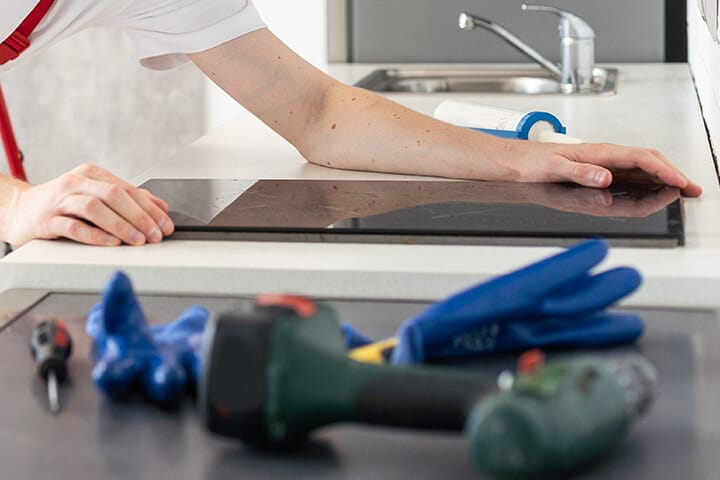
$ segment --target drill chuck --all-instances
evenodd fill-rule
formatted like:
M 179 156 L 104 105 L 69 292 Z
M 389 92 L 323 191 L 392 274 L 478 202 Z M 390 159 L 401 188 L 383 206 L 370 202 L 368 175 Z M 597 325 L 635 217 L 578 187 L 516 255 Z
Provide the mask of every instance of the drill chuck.
M 624 388 L 626 399 L 631 410 L 631 419 L 633 422 L 643 417 L 650 409 L 654 401 L 656 388 L 657 374 L 655 369 L 652 364 L 642 357 L 637 355 L 628 355 L 628 356 L 612 359 L 608 361 L 608 367 L 617 377 L 617 381 Z
M 591 357 L 581 358 L 558 364 L 550 364 L 535 374 L 518 377 L 511 389 L 483 402 L 471 413 L 466 429 L 472 456 L 479 467 L 495 476 L 504 478 L 531 477 L 542 473 L 557 472 L 574 468 L 605 454 L 620 441 L 632 423 L 646 412 L 652 404 L 655 378 L 654 368 L 640 356 L 629 356 L 611 361 Z
M 268 400 L 268 387 L 266 375 L 271 336 L 276 323 L 283 316 L 270 309 L 264 309 L 244 315 L 240 318 L 231 314 L 223 315 L 208 324 L 205 332 L 203 365 L 198 384 L 200 411 L 210 431 L 222 435 L 236 438 L 250 444 L 265 445 L 270 442 L 266 433 L 265 405 Z

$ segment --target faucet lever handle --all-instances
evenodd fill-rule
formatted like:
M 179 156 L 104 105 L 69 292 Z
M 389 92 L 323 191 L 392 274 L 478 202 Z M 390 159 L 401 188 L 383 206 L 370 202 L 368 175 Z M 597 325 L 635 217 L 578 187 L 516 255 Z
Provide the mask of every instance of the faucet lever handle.
M 552 6 L 535 4 L 522 4 L 521 7 L 523 11 L 530 11 L 545 12 L 557 15 L 560 19 L 559 29 L 561 38 L 586 39 L 595 39 L 595 33 L 591 26 L 581 18 L 572 13 Z

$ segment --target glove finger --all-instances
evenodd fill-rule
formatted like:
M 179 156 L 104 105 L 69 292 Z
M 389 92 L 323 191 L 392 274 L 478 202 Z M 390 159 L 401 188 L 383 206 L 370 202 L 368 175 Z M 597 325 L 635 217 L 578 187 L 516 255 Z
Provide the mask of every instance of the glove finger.
M 425 344 L 422 331 L 414 325 L 409 324 L 401 327 L 397 335 L 398 342 L 391 355 L 390 363 L 397 365 L 406 365 L 419 364 L 425 362 Z
M 201 370 L 201 356 L 196 353 L 196 351 L 185 351 L 180 354 L 178 360 L 186 373 L 188 385 L 197 383 Z
M 142 381 L 145 392 L 155 401 L 162 404 L 175 403 L 181 399 L 186 387 L 188 379 L 185 371 L 179 363 L 162 356 L 155 356 L 149 363 L 147 367 L 143 372 Z
M 92 338 L 96 340 L 104 336 L 104 311 L 102 305 L 99 303 L 92 306 L 89 312 L 86 323 L 86 333 Z
M 118 397 L 124 395 L 129 391 L 130 387 L 138 377 L 143 367 L 143 363 L 139 358 L 133 357 L 125 357 L 121 358 L 108 360 L 104 359 L 99 360 L 93 368 L 91 375 L 94 382 L 99 389 L 111 397 Z
M 374 341 L 347 323 L 343 323 L 341 326 L 341 329 L 345 342 L 346 349 L 350 350 L 351 349 L 356 348 L 367 345 Z
M 569 328 L 559 329 L 550 334 L 539 337 L 544 344 L 548 345 L 580 348 L 603 347 L 632 343 L 642 336 L 645 327 L 641 316 L 632 312 L 604 312 L 584 319 L 568 319 Z
M 156 341 L 164 343 L 172 343 L 184 340 L 189 336 L 204 332 L 206 326 L 209 318 L 209 312 L 203 306 L 193 306 L 184 311 L 175 321 L 165 325 L 156 325 L 152 327 L 153 336 Z
M 198 332 L 204 330 L 209 317 L 209 312 L 205 307 L 197 305 L 185 310 L 175 321 L 171 323 L 171 329 L 176 328 L 180 328 L 184 331 Z
M 532 299 L 540 298 L 548 293 L 561 288 L 565 285 L 572 284 L 574 280 L 585 275 L 589 270 L 598 264 L 606 257 L 608 250 L 608 244 L 603 240 L 589 240 L 576 245 L 560 253 L 530 265 L 506 276 L 513 280 L 505 282 L 510 288 L 509 300 L 519 294 Z
M 122 272 L 119 271 L 114 273 L 103 292 L 101 300 L 101 307 L 103 312 L 104 324 L 106 334 L 121 334 L 131 331 L 137 331 L 147 327 L 147 321 L 140 305 L 129 278 Z
M 608 249 L 607 242 L 600 240 L 591 240 L 577 245 L 561 253 L 516 271 L 470 288 L 435 304 L 407 322 L 422 326 L 424 335 L 429 338 L 441 335 L 450 338 L 476 325 L 502 318 L 510 314 L 534 311 L 545 296 L 551 292 L 573 284 L 577 279 L 586 276 L 588 270 L 597 264 L 606 256 Z
M 604 312 L 593 315 L 574 317 L 539 319 L 532 321 L 508 324 L 508 330 L 502 334 L 522 339 L 520 348 L 557 346 L 578 348 L 608 346 L 627 343 L 637 340 L 644 331 L 644 324 L 640 315 L 630 312 Z
M 633 292 L 640 286 L 642 279 L 638 271 L 629 267 L 619 267 L 585 278 L 577 285 L 550 296 L 544 300 L 538 310 L 547 316 L 579 314 L 603 310 Z
M 175 321 L 164 325 L 155 325 L 151 327 L 151 332 L 158 351 L 162 352 L 165 358 L 173 358 L 175 363 L 184 370 L 184 379 L 181 386 L 171 387 L 165 386 L 161 387 L 157 386 L 149 388 L 147 390 L 156 389 L 151 396 L 161 403 L 172 401 L 172 397 L 180 393 L 163 393 L 159 390 L 167 389 L 184 390 L 186 384 L 196 382 L 200 369 L 200 361 L 204 332 L 210 314 L 203 306 L 193 306 L 184 311 Z M 160 375 L 162 369 L 155 373 Z M 166 395 L 169 399 L 163 400 Z M 147 381 L 152 383 L 152 379 Z
M 604 347 L 629 343 L 636 341 L 644 333 L 644 324 L 642 319 L 639 315 L 629 312 L 604 312 L 599 314 L 583 317 L 570 317 L 562 319 L 547 319 L 543 321 L 510 324 L 504 334 L 521 340 L 516 348 L 506 350 L 518 350 L 536 347 L 553 347 L 576 348 Z
M 170 351 L 174 351 L 177 360 L 185 371 L 188 384 L 197 382 L 201 369 L 201 363 L 204 338 L 204 333 L 199 333 L 190 335 L 179 344 L 172 346 Z

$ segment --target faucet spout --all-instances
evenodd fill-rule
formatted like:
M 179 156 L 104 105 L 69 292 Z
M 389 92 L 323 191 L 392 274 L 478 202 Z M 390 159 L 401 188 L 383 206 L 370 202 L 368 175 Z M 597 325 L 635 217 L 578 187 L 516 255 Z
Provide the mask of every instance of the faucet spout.
M 499 24 L 483 17 L 463 12 L 459 16 L 458 23 L 460 29 L 468 31 L 479 27 L 487 30 L 497 35 L 519 51 L 533 60 L 550 73 L 558 81 L 562 80 L 563 75 L 562 71 L 558 66 L 547 59 L 534 49 Z

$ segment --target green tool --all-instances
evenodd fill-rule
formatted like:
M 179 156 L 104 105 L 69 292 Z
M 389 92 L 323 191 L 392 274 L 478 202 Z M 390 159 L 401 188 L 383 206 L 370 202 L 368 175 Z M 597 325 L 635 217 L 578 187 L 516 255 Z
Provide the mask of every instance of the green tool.
M 654 370 L 643 358 L 633 357 L 618 361 L 584 358 L 544 365 L 511 379 L 506 375 L 503 389 L 466 370 L 437 367 L 410 368 L 362 363 L 348 358 L 336 315 L 328 306 L 303 300 L 298 304 L 256 306 L 252 312 L 227 314 L 213 319 L 206 330 L 203 369 L 199 381 L 200 409 L 210 431 L 235 438 L 255 446 L 277 449 L 291 447 L 318 428 L 343 421 L 408 428 L 465 432 L 472 456 L 481 469 L 497 476 L 516 477 L 574 468 L 607 453 L 622 438 L 633 420 L 645 412 L 653 400 Z

